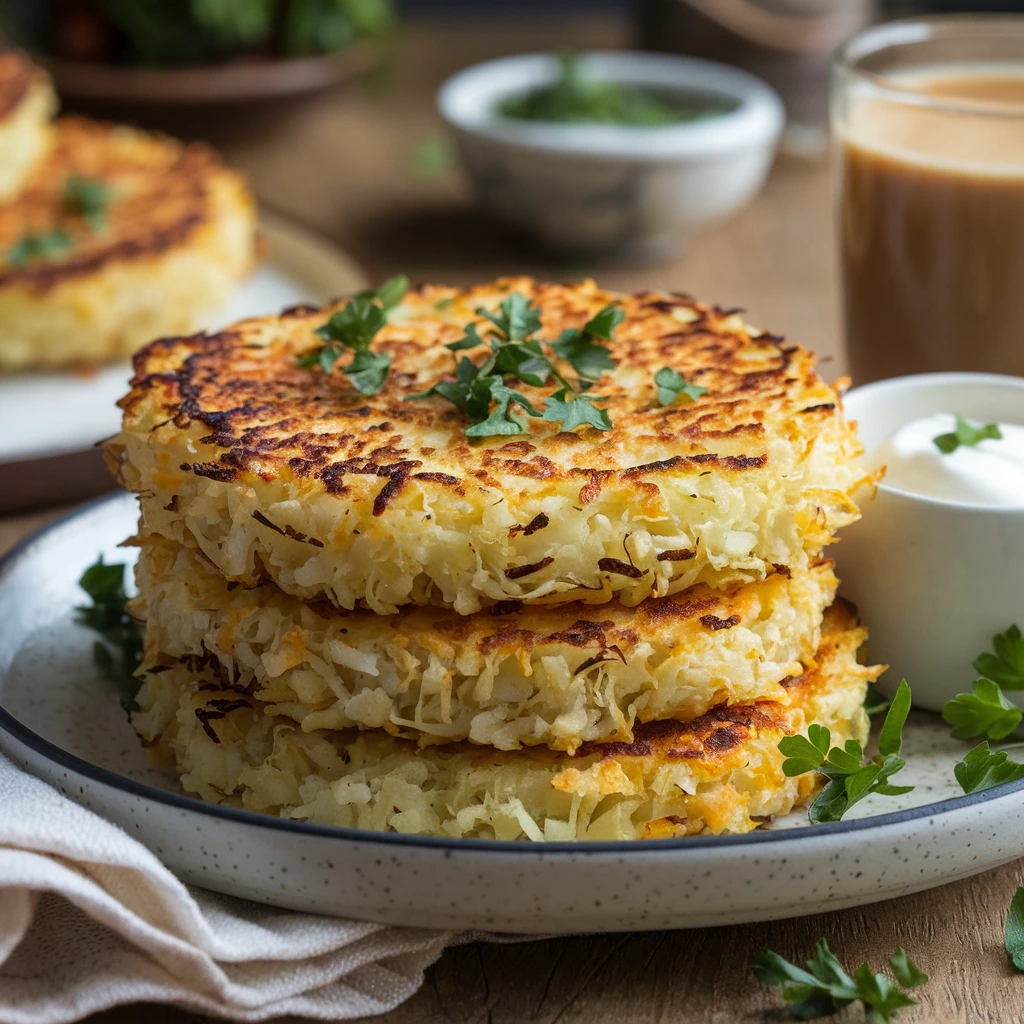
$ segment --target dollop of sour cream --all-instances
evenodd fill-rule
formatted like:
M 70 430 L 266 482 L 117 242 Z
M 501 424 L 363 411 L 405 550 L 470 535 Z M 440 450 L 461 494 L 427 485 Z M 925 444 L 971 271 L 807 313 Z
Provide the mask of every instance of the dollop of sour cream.
M 934 437 L 955 431 L 956 422 L 953 414 L 940 413 L 908 422 L 877 449 L 872 462 L 886 466 L 885 484 L 895 488 L 923 496 L 956 502 L 1003 507 L 1024 507 L 1024 426 L 1005 423 L 998 424 L 1003 439 L 987 439 L 974 446 L 961 445 L 949 454 L 943 454 L 934 443 Z

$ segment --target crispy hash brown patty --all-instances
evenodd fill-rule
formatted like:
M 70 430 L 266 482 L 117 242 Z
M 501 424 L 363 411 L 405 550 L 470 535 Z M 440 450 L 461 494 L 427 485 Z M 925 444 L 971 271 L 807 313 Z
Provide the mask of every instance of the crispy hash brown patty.
M 320 343 L 314 332 L 332 310 L 297 309 L 211 334 L 153 342 L 136 357 L 131 393 L 122 400 L 124 427 L 107 451 L 121 482 L 141 495 L 142 531 L 200 548 L 224 577 L 253 585 L 267 578 L 292 595 L 390 615 L 407 603 L 441 605 L 465 615 L 507 601 L 635 604 L 704 583 L 717 587 L 764 578 L 778 565 L 800 571 L 816 560 L 837 529 L 859 517 L 851 494 L 865 480 L 854 430 L 843 418 L 838 394 L 816 375 L 809 352 L 746 326 L 738 317 L 679 295 L 615 295 L 589 282 L 564 287 L 518 277 L 466 290 L 427 286 L 409 293 L 374 340 L 374 349 L 394 357 L 385 390 L 370 399 L 355 392 L 341 374 L 297 367 L 297 359 Z M 617 367 L 597 382 L 615 429 L 560 432 L 556 424 L 529 418 L 521 435 L 469 440 L 466 416 L 441 398 L 404 402 L 453 372 L 456 359 L 446 346 L 514 290 L 541 307 L 544 338 L 581 325 L 614 300 L 626 314 L 609 346 Z M 666 365 L 708 391 L 696 400 L 659 405 L 652 376 Z M 520 386 L 533 404 L 543 406 L 544 389 Z
M 52 144 L 51 119 L 57 107 L 57 101 L 47 75 L 33 64 L 25 54 L 13 49 L 0 49 L 0 204 L 14 200 L 25 185 Z
M 215 676 L 194 673 L 178 665 L 158 674 L 132 721 L 155 757 L 175 764 L 184 788 L 208 801 L 328 825 L 428 835 L 535 840 L 612 840 L 745 831 L 807 799 L 815 789 L 814 773 L 790 779 L 783 774 L 778 742 L 816 722 L 831 728 L 833 744 L 866 739 L 868 723 L 863 707 L 866 686 L 881 670 L 858 665 L 855 655 L 865 636 L 848 608 L 838 603 L 827 613 L 817 661 L 801 676 L 787 682 L 790 704 L 767 701 L 716 707 L 693 722 L 659 722 L 637 727 L 632 744 L 586 744 L 573 757 L 542 748 L 505 752 L 463 744 L 421 748 L 378 732 L 303 731 L 290 719 L 272 715 L 260 701 L 223 687 Z
M 213 150 L 201 144 L 184 145 L 169 138 L 133 129 L 68 117 L 57 121 L 56 143 L 15 203 L 0 207 L 0 271 L 0 370 L 105 360 L 126 356 L 154 337 L 195 330 L 205 317 L 221 308 L 238 282 L 255 266 L 257 247 L 255 204 L 241 176 L 223 167 Z M 97 183 L 108 197 L 98 224 L 69 211 L 66 189 L 75 178 Z M 58 231 L 69 239 L 64 249 L 54 254 L 14 263 L 9 256 L 25 237 Z
M 693 719 L 719 704 L 771 699 L 787 704 L 790 695 L 783 680 L 800 674 L 819 646 L 821 616 L 834 597 L 837 582 L 830 562 L 717 592 L 702 585 L 676 597 L 651 598 L 637 606 L 572 604 L 543 608 L 496 608 L 464 617 L 446 609 L 408 608 L 393 616 L 340 611 L 325 601 L 312 607 L 268 585 L 252 589 L 229 585 L 197 551 L 150 538 L 143 542 L 136 573 L 139 594 L 131 611 L 146 623 L 145 686 L 162 686 L 167 666 L 182 666 L 216 677 L 224 687 L 255 697 L 270 713 L 299 722 L 304 731 L 350 728 L 379 729 L 424 743 L 467 740 L 504 749 L 540 743 L 572 753 L 585 741 L 633 740 L 634 723 L 671 718 Z

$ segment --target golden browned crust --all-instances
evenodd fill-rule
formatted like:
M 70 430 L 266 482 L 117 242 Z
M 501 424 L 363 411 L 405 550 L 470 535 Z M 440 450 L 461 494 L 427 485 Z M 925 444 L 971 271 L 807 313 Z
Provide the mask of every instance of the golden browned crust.
M 16 286 L 44 292 L 67 280 L 91 275 L 110 265 L 156 257 L 184 243 L 213 215 L 211 189 L 216 177 L 234 174 L 224 168 L 215 152 L 204 144 L 183 144 L 167 137 L 75 117 L 65 117 L 58 121 L 54 148 L 32 177 L 16 203 L 0 206 L 0 252 L 8 251 L 29 232 L 49 232 L 59 225 L 73 236 L 74 243 L 67 256 L 55 261 L 35 260 L 22 267 L 0 266 L 0 288 Z M 67 210 L 62 191 L 70 175 L 102 180 L 110 189 L 111 197 L 102 228 L 97 232 Z
M 852 605 L 840 598 L 826 611 L 821 642 L 814 664 L 807 664 L 805 674 L 783 681 L 790 699 L 789 705 L 767 700 L 746 704 L 721 704 L 689 722 L 668 720 L 637 723 L 631 743 L 584 743 L 576 753 L 577 757 L 599 754 L 602 758 L 655 757 L 662 761 L 692 760 L 713 766 L 762 732 L 787 731 L 793 707 L 800 707 L 830 683 L 828 677 L 823 677 L 818 667 L 832 662 L 844 648 L 856 650 L 864 640 L 864 634 L 850 632 L 857 630 L 857 615 Z M 879 667 L 871 670 L 873 679 L 882 672 Z
M 612 477 L 632 482 L 642 493 L 644 482 L 666 472 L 739 472 L 767 465 L 765 418 L 789 424 L 784 430 L 794 437 L 814 430 L 815 419 L 835 413 L 837 395 L 816 375 L 811 354 L 772 335 L 753 336 L 735 316 L 682 295 L 616 295 L 591 286 L 561 286 L 519 277 L 467 292 L 425 285 L 411 299 L 418 312 L 382 329 L 374 346 L 393 355 L 392 371 L 382 394 L 368 399 L 355 392 L 341 376 L 296 367 L 296 357 L 318 342 L 313 333 L 335 307 L 315 312 L 303 306 L 274 319 L 244 322 L 218 334 L 156 341 L 137 355 L 131 393 L 122 401 L 127 427 L 146 409 L 184 429 L 195 423 L 207 428 L 201 442 L 221 450 L 216 459 L 181 465 L 180 470 L 218 481 L 285 478 L 316 481 L 331 494 L 352 496 L 354 482 L 377 478 L 372 512 L 379 516 L 409 483 L 459 496 L 468 484 L 492 486 L 496 475 L 548 482 L 578 480 L 580 505 L 591 503 Z M 554 338 L 564 328 L 579 327 L 605 303 L 619 300 L 627 316 L 610 346 L 618 367 L 593 388 L 606 402 L 615 430 L 560 433 L 556 424 L 530 419 L 521 438 L 494 437 L 473 444 L 465 435 L 466 418 L 444 400 L 402 401 L 453 371 L 455 360 L 444 345 L 461 337 L 463 325 L 486 297 L 517 290 L 535 299 L 543 310 L 543 336 Z M 709 391 L 695 404 L 658 405 L 652 383 L 653 373 L 668 365 Z M 427 319 L 426 312 L 438 304 L 465 310 L 465 318 Z M 545 391 L 523 385 L 521 391 L 539 405 Z
M 821 781 L 813 772 L 794 779 L 785 776 L 779 741 L 817 722 L 830 730 L 835 743 L 866 740 L 869 724 L 863 706 L 866 687 L 883 669 L 859 664 L 855 657 L 866 636 L 849 607 L 839 604 L 823 616 L 823 643 L 788 686 L 792 701 L 760 700 L 727 707 L 721 703 L 689 722 L 660 722 L 639 726 L 629 742 L 587 743 L 571 754 L 537 746 L 526 750 L 497 750 L 467 742 L 421 747 L 374 730 L 303 729 L 251 694 L 226 688 L 202 666 L 174 665 L 148 679 L 132 722 L 156 759 L 176 765 L 185 789 L 208 800 L 325 824 L 426 834 L 513 839 L 633 839 L 675 835 L 748 831 L 811 796 Z
M 784 681 L 790 703 L 765 700 L 744 704 L 720 704 L 690 721 L 664 720 L 636 723 L 631 742 L 585 742 L 572 754 L 543 747 L 531 747 L 529 754 L 496 750 L 470 744 L 441 744 L 428 748 L 439 756 L 468 752 L 480 763 L 511 763 L 521 756 L 566 767 L 592 762 L 594 758 L 617 761 L 652 758 L 660 763 L 684 760 L 700 764 L 707 773 L 719 770 L 724 762 L 745 744 L 765 733 L 789 734 L 794 715 L 837 683 L 830 673 L 834 664 L 857 651 L 867 638 L 866 630 L 859 628 L 855 607 L 840 598 L 825 612 L 821 642 L 814 660 L 807 664 L 803 675 Z M 212 695 L 196 713 L 213 742 L 220 742 L 209 722 L 244 708 L 261 707 L 259 700 L 224 686 L 216 671 L 197 688 Z M 397 751 L 413 754 L 419 749 L 416 742 L 389 735 L 385 740 Z M 201 673 L 215 665 L 215 659 L 195 659 L 187 665 L 190 671 Z M 863 679 L 875 680 L 883 671 L 884 666 L 862 667 Z

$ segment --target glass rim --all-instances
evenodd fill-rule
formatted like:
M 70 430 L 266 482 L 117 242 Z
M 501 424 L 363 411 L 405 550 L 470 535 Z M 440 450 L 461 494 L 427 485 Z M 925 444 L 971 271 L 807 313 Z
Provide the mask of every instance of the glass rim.
M 1022 78 L 1024 75 L 1024 14 L 970 13 L 914 17 L 884 22 L 862 31 L 841 46 L 834 57 L 832 67 L 833 75 L 867 84 L 873 94 L 895 102 L 956 114 L 1017 120 L 1024 118 L 1024 106 L 1011 108 L 1001 105 L 931 96 L 900 85 L 884 72 L 872 72 L 857 66 L 865 58 L 900 46 L 946 38 L 982 38 L 990 36 L 1004 41 L 1008 36 L 1020 38 Z

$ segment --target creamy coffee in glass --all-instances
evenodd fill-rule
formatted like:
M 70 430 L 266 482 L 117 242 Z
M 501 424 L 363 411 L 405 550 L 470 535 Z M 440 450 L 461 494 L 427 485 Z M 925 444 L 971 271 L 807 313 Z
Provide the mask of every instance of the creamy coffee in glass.
M 1024 376 L 1024 17 L 955 16 L 888 23 L 863 33 L 845 46 L 833 71 L 832 117 L 846 345 L 855 384 L 910 373 L 951 370 L 989 371 Z

